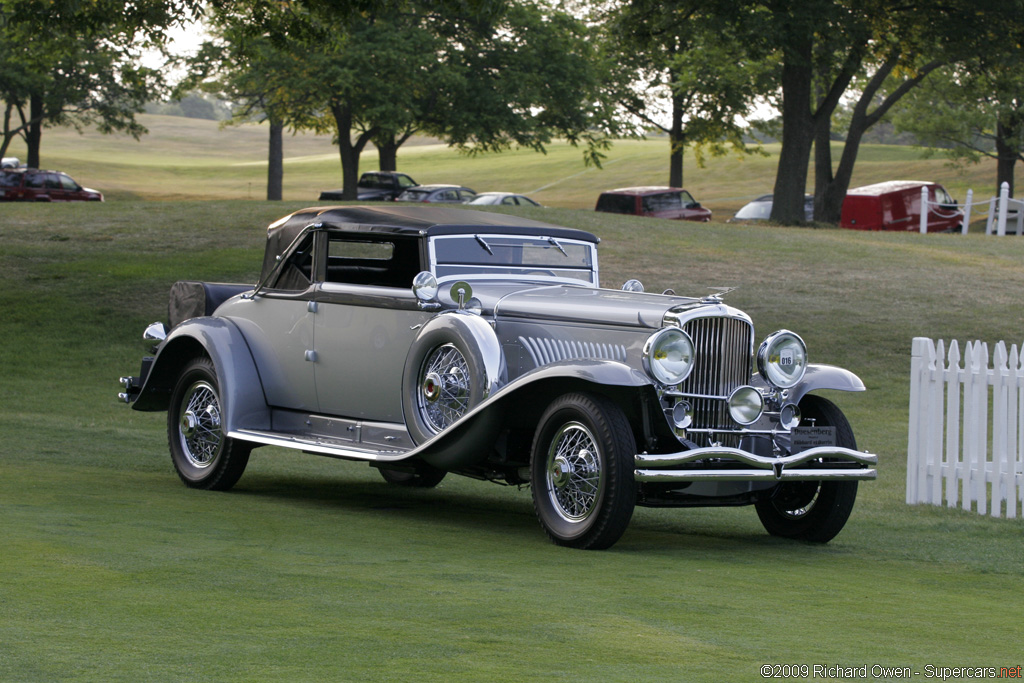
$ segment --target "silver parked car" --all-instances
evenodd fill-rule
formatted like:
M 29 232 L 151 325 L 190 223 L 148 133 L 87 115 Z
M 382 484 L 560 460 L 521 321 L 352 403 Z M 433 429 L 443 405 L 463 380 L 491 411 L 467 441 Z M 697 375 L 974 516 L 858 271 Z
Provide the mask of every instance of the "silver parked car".
M 769 533 L 824 543 L 840 532 L 852 510 L 859 480 L 875 479 L 876 456 L 857 450 L 851 427 L 835 404 L 811 392 L 822 390 L 863 391 L 864 384 L 848 370 L 809 363 L 805 344 L 793 331 L 775 331 L 756 348 L 751 318 L 714 297 L 645 293 L 636 280 L 619 290 L 600 288 L 596 237 L 586 232 L 500 214 L 434 207 L 311 207 L 270 225 L 261 277 L 254 286 L 180 282 L 171 287 L 169 328 L 153 323 L 144 334 L 156 355 L 144 359 L 140 377 L 123 377 L 121 399 L 141 411 L 166 411 L 172 461 L 183 483 L 194 488 L 228 490 L 240 479 L 252 448 L 266 444 L 368 463 L 395 485 L 435 487 L 448 472 L 530 488 L 539 522 L 554 543 L 579 548 L 607 548 L 624 534 L 635 506 L 754 506 Z

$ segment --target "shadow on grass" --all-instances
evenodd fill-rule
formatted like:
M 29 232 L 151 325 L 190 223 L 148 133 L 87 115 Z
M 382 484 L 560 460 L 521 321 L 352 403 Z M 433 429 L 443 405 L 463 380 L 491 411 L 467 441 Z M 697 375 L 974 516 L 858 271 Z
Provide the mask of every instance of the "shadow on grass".
M 435 489 L 402 488 L 383 482 L 288 474 L 257 474 L 243 479 L 231 494 L 283 501 L 292 505 L 355 515 L 372 514 L 378 524 L 382 517 L 396 525 L 442 525 L 461 534 L 485 536 L 499 533 L 502 540 L 531 545 L 549 542 L 536 520 L 529 488 L 499 487 L 450 475 Z M 697 552 L 722 559 L 748 556 L 750 561 L 763 561 L 765 553 L 797 556 L 846 554 L 851 550 L 839 544 L 829 545 L 805 543 L 772 537 L 763 530 L 752 507 L 739 508 L 637 509 L 627 531 L 610 552 L 624 553 L 691 554 Z

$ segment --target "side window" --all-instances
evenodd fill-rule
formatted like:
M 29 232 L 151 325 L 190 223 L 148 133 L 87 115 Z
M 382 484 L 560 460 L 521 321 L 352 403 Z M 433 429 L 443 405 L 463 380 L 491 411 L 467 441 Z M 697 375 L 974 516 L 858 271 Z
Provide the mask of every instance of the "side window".
M 386 239 L 367 239 L 367 235 L 355 235 L 333 232 L 329 237 L 326 282 L 387 287 L 409 288 L 420 269 L 418 244 L 415 239 L 397 237 Z
M 401 188 L 411 187 L 416 186 L 412 179 L 407 176 L 401 175 L 403 176 L 398 176 L 398 183 Z
M 310 286 L 312 278 L 314 234 L 309 234 L 290 256 L 286 264 L 281 270 L 274 288 L 293 291 L 304 291 Z
M 34 173 L 26 176 L 25 183 L 25 187 L 30 188 L 37 189 L 45 187 L 46 174 Z
M 45 186 L 50 189 L 61 189 L 61 184 L 59 178 L 56 174 L 48 173 L 46 176 Z
M 689 192 L 683 190 L 679 195 L 682 208 L 691 208 L 697 203 Z
M 598 199 L 597 206 L 597 211 L 625 214 L 635 214 L 635 197 L 630 195 L 606 194 L 601 194 Z
M 78 191 L 79 187 L 75 181 L 70 177 L 65 174 L 59 174 L 60 183 L 63 189 L 69 191 Z
M 651 212 L 671 210 L 683 208 L 679 192 L 673 192 L 647 196 L 643 198 L 643 208 L 644 212 Z
M 504 205 L 516 205 L 516 202 L 517 203 L 515 198 L 510 196 L 508 196 L 503 198 L 501 203 Z
M 458 201 L 459 197 L 457 192 L 453 190 L 447 190 L 442 192 L 440 196 L 440 200 L 445 201 Z

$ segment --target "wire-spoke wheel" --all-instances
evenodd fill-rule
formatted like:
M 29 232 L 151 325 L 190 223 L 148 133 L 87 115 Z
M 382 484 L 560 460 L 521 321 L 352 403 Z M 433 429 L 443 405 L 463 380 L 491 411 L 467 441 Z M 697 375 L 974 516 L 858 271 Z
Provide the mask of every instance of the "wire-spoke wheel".
M 559 545 L 585 549 L 602 549 L 612 546 L 625 531 L 633 512 L 636 492 L 633 476 L 634 442 L 630 425 L 619 407 L 605 398 L 595 395 L 578 393 L 564 395 L 552 403 L 541 418 L 534 440 L 531 461 L 531 478 L 534 507 L 541 525 L 552 540 Z
M 773 490 L 771 497 L 754 504 L 764 528 L 772 535 L 783 537 L 822 543 L 828 542 L 842 530 L 852 510 L 856 498 L 858 481 L 800 481 L 780 484 Z M 815 425 L 836 427 L 836 446 L 857 449 L 852 429 L 842 412 L 832 402 L 818 396 L 810 395 L 801 400 L 800 408 L 805 420 L 812 418 Z
M 546 479 L 544 484 L 554 511 L 568 522 L 579 522 L 585 520 L 595 509 L 602 482 L 602 472 L 598 456 L 599 449 L 595 438 L 585 425 L 578 422 L 570 422 L 561 427 L 551 440 L 547 456 L 545 470 Z
M 420 390 L 417 396 L 417 403 L 420 415 L 428 427 L 435 433 L 440 432 L 457 420 L 469 409 L 471 394 L 469 366 L 461 351 L 453 344 L 449 343 L 435 348 L 425 359 L 419 377 Z
M 237 482 L 246 466 L 253 445 L 228 438 L 225 433 L 222 418 L 222 407 L 216 375 L 212 362 L 207 358 L 198 358 L 188 364 L 175 386 L 168 412 L 168 438 L 172 461 L 179 476 L 187 486 L 204 489 L 227 490 Z

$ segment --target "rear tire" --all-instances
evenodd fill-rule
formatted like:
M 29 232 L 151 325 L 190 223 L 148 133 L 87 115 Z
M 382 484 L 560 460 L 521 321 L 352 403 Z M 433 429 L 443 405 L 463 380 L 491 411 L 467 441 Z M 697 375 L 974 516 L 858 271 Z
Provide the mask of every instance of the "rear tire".
M 784 483 L 777 486 L 771 497 L 755 504 L 756 511 L 764 527 L 770 535 L 819 543 L 827 543 L 840 532 L 849 518 L 856 498 L 858 481 L 801 481 Z M 832 402 L 820 397 L 811 395 L 804 398 L 799 404 L 805 420 L 813 418 L 817 426 L 832 426 L 836 428 L 836 445 L 856 450 L 856 443 L 852 429 L 842 412 Z
M 228 438 L 225 433 L 222 420 L 222 405 L 217 377 L 212 361 L 208 358 L 202 357 L 193 360 L 186 366 L 173 391 L 168 412 L 168 441 L 173 464 L 181 480 L 190 488 L 225 491 L 233 487 L 244 472 L 253 444 Z
M 430 464 L 422 463 L 416 465 L 413 471 L 383 467 L 379 467 L 379 472 L 385 481 L 393 485 L 412 488 L 434 488 L 446 477 L 447 471 L 428 465 Z
M 633 476 L 635 451 L 632 429 L 621 409 L 611 401 L 599 395 L 572 393 L 556 399 L 543 414 L 536 432 L 531 457 L 531 479 L 534 507 L 542 527 L 555 544 L 581 549 L 604 549 L 610 547 L 621 537 L 628 525 L 635 506 L 636 488 Z

